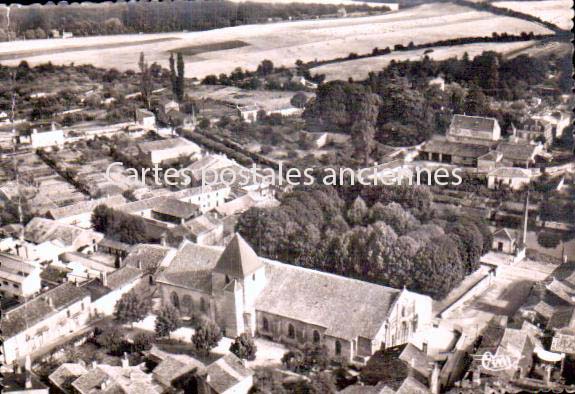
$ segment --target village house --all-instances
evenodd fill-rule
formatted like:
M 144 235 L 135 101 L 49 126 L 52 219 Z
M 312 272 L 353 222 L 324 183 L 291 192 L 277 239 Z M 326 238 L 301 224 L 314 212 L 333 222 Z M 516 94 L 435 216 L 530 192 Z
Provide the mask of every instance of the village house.
M 482 145 L 490 147 L 500 140 L 501 136 L 501 129 L 496 119 L 478 116 L 458 115 L 454 115 L 451 123 L 446 135 L 448 141 L 453 142 L 469 144 Z
M 143 142 L 138 144 L 138 149 L 141 160 L 151 166 L 172 161 L 176 161 L 182 157 L 189 157 L 193 159 L 198 158 L 201 153 L 201 148 L 193 142 L 183 138 L 178 137 L 174 138 L 154 141 Z
M 503 165 L 504 165 L 503 160 L 503 154 L 500 152 L 494 150 L 489 152 L 477 158 L 477 169 L 479 174 L 483 174 L 485 175 L 490 172 Z M 506 162 L 507 166 L 511 166 L 513 163 Z
M 126 258 L 131 251 L 133 247 L 132 245 L 123 242 L 117 241 L 106 236 L 103 240 L 98 243 L 96 251 L 100 253 L 104 253 L 110 255 L 115 256 L 119 262 L 122 262 L 124 258 Z
M 340 356 L 350 361 L 363 362 L 378 349 L 408 342 L 413 333 L 429 326 L 431 319 L 431 298 L 405 290 L 399 290 L 260 258 L 237 233 L 224 250 L 211 246 L 202 246 L 184 242 L 170 265 L 158 277 L 163 303 L 173 305 L 185 314 L 198 313 L 206 315 L 216 321 L 227 337 L 234 337 L 244 332 L 265 337 L 294 346 L 302 346 L 307 343 L 325 345 L 330 356 Z M 350 305 L 365 305 L 360 309 L 346 309 Z
M 318 85 L 318 84 L 315 83 L 307 80 L 304 76 L 294 76 L 291 81 L 295 83 L 298 83 L 302 85 L 306 88 L 311 89 L 317 89 Z
M 228 158 L 227 156 L 219 154 L 208 154 L 186 166 L 186 173 L 191 179 L 191 184 L 195 186 L 199 186 L 203 184 L 203 176 L 206 176 L 206 182 L 211 182 L 214 175 L 219 170 L 237 164 L 236 162 Z
M 88 372 L 84 365 L 76 363 L 63 363 L 54 371 L 50 374 L 48 378 L 51 385 L 58 390 L 58 392 L 67 394 L 72 393 L 71 383 L 78 378 L 82 376 Z
M 66 251 L 76 251 L 80 250 L 87 251 L 94 251 L 98 242 L 104 238 L 103 234 L 90 230 L 44 218 L 35 217 L 25 226 L 23 236 L 25 240 L 37 246 L 43 245 L 48 243 L 59 254 Z
M 100 277 L 103 274 L 114 272 L 115 267 L 98 260 L 91 255 L 75 252 L 66 252 L 59 256 L 59 261 L 50 266 L 61 267 L 67 271 L 68 271 L 67 276 L 68 281 L 74 283 L 81 283 L 91 279 Z
M 224 226 L 222 221 L 209 214 L 204 214 L 188 221 L 186 221 L 183 225 L 187 230 L 187 234 L 186 238 L 195 243 L 201 245 L 219 245 L 223 239 L 224 233 Z
M 519 190 L 529 184 L 531 179 L 531 175 L 529 171 L 521 168 L 509 167 L 499 167 L 488 173 L 487 177 L 489 189 L 499 189 L 503 187 L 509 188 L 512 190 Z
M 37 124 L 31 126 L 30 130 L 26 130 L 20 133 L 18 137 L 18 142 L 21 144 L 29 144 L 34 149 L 38 149 L 56 146 L 61 147 L 64 145 L 65 141 L 64 133 L 61 127 L 53 121 L 49 126 L 44 124 Z
M 25 365 L 23 369 L 20 365 L 16 366 L 13 371 L 5 372 L 2 373 L 2 393 L 17 394 L 49 394 L 49 389 L 40 379 L 40 378 L 33 373 L 31 367 L 31 360 L 28 355 L 25 359 Z
M 526 169 L 532 167 L 536 161 L 536 157 L 542 153 L 543 149 L 543 144 L 539 143 L 535 144 L 502 142 L 497 147 L 496 151 L 502 154 L 502 160 L 508 163 L 513 167 L 525 168 Z
M 439 76 L 429 80 L 428 85 L 431 86 L 436 86 L 439 90 L 444 91 L 445 89 L 445 81 L 443 77 Z
M 0 296 L 3 298 L 13 298 L 17 300 L 25 300 L 40 292 L 41 286 L 41 281 L 40 277 L 41 269 L 35 265 L 28 262 L 22 258 L 5 253 L 0 252 Z
M 19 362 L 33 352 L 60 340 L 65 336 L 76 332 L 85 325 L 89 318 L 90 295 L 86 290 L 71 283 L 64 283 L 3 314 L 1 328 L 4 341 L 2 345 L 3 363 L 8 364 Z
M 500 228 L 493 233 L 492 249 L 496 251 L 508 254 L 515 254 L 517 247 L 517 239 L 516 235 L 509 230 L 505 228 Z
M 93 211 L 98 205 L 105 205 L 112 208 L 126 203 L 127 200 L 121 195 L 115 195 L 115 196 L 91 200 L 79 202 L 75 204 L 70 205 L 53 209 L 48 212 L 47 217 L 62 223 L 76 226 L 87 229 L 91 228 L 91 219 Z
M 167 198 L 161 198 L 160 202 L 151 209 L 151 217 L 156 220 L 168 223 L 174 225 L 179 225 L 196 217 L 201 214 L 200 207 L 197 205 L 192 203 L 181 201 L 175 198 L 165 197 Z
M 136 286 L 140 282 L 144 275 L 142 270 L 127 265 L 119 269 L 110 273 L 102 272 L 99 277 L 88 282 L 81 286 L 90 293 L 91 301 L 90 309 L 91 315 L 100 316 L 109 316 L 113 314 L 115 306 L 118 301 L 122 296 Z
M 262 109 L 258 106 L 254 105 L 249 105 L 247 106 L 238 106 L 237 108 L 239 116 L 241 120 L 247 123 L 253 123 L 257 121 L 258 119 L 258 112 Z
M 572 119 L 570 112 L 562 111 L 547 111 L 533 116 L 533 119 L 543 121 L 551 124 L 552 130 L 553 139 L 562 138 L 565 130 L 571 125 Z
M 145 109 L 139 108 L 141 109 L 136 109 L 135 116 L 136 124 L 146 129 L 154 129 L 156 125 L 156 120 L 155 116 L 152 112 Z
M 422 158 L 432 161 L 470 167 L 477 167 L 479 160 L 479 158 L 485 155 L 490 151 L 490 147 L 480 144 L 471 144 L 467 143 L 451 142 L 442 137 L 434 137 L 423 145 L 421 149 L 421 153 Z
M 80 394 L 88 394 L 121 393 L 132 394 L 143 393 L 160 394 L 164 392 L 164 388 L 154 380 L 152 375 L 147 373 L 145 363 L 142 363 L 136 366 L 130 366 L 128 358 L 124 356 L 121 366 L 113 366 L 105 364 L 94 363 L 86 369 L 86 372 L 74 380 L 69 384 L 73 390 L 72 392 Z
M 510 141 L 518 143 L 520 142 L 525 143 L 536 143 L 540 142 L 547 146 L 551 144 L 554 138 L 553 133 L 553 128 L 551 123 L 537 119 L 530 119 L 517 126 L 512 123 L 510 133 Z

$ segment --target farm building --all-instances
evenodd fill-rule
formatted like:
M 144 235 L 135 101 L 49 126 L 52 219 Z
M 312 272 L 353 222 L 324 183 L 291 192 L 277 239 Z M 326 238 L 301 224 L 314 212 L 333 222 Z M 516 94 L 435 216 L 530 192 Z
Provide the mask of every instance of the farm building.
M 251 105 L 249 106 L 238 106 L 238 112 L 241 120 L 242 120 L 248 123 L 253 123 L 257 121 L 258 113 L 259 109 L 261 108 L 255 105 Z
M 476 116 L 458 115 L 454 115 L 447 133 L 447 141 L 452 142 L 481 145 L 486 146 L 492 146 L 501 138 L 501 129 L 496 119 Z
M 141 126 L 145 128 L 155 128 L 156 122 L 155 116 L 152 112 L 145 109 L 137 109 L 135 113 L 136 123 Z
M 508 254 L 515 254 L 517 246 L 516 243 L 516 236 L 509 230 L 505 228 L 500 228 L 493 233 L 492 249 L 501 252 Z

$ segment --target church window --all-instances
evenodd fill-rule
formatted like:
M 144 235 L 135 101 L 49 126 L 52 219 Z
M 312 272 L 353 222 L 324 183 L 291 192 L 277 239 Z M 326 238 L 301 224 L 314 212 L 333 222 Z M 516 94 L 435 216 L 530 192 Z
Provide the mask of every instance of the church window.
M 406 322 L 404 320 L 401 325 L 401 336 L 403 339 L 403 341 L 407 341 L 408 337 L 408 327 Z
M 405 315 L 405 307 L 406 306 L 402 307 L 401 316 L 404 317 Z
M 288 337 L 293 339 L 294 337 L 295 339 L 295 330 L 294 326 L 290 323 L 288 326 Z
M 418 327 L 418 318 L 416 314 L 412 323 L 412 332 L 416 332 Z
M 318 331 L 316 330 L 314 330 L 313 333 L 313 342 L 316 344 L 320 342 L 320 335 Z
M 265 317 L 263 317 L 262 322 L 263 330 L 265 331 L 269 331 L 269 323 L 267 318 Z
M 341 355 L 342 350 L 341 343 L 339 340 L 336 340 L 335 345 L 335 353 L 337 356 Z
M 200 303 L 200 308 L 202 312 L 206 312 L 207 310 L 206 303 L 204 298 L 201 298 Z
M 172 304 L 175 308 L 179 309 L 180 305 L 179 298 L 177 294 L 178 293 L 172 292 L 170 297 L 171 299 Z
M 193 310 L 193 300 L 190 295 L 187 295 L 187 294 L 183 296 L 183 306 L 187 312 L 191 314 Z
M 225 277 L 225 284 L 229 284 L 230 282 L 229 276 L 227 274 Z

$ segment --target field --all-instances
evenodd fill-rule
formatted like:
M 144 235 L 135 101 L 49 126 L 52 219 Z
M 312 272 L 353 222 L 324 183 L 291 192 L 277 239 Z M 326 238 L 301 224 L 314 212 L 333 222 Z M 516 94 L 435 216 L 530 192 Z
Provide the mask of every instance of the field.
M 552 23 L 565 30 L 571 30 L 573 26 L 572 19 L 574 14 L 571 0 L 545 0 L 543 1 L 505 1 L 492 3 L 493 5 L 536 16 L 545 21 Z
M 140 52 L 144 52 L 149 63 L 156 62 L 167 68 L 170 51 L 178 48 L 200 46 L 212 46 L 235 40 L 244 42 L 249 45 L 238 48 L 206 52 L 186 57 L 186 77 L 201 77 L 211 74 L 228 73 L 238 67 L 254 70 L 263 59 L 270 59 L 277 65 L 292 66 L 298 58 L 304 61 L 323 60 L 346 56 L 351 52 L 362 53 L 370 52 L 376 46 L 380 48 L 413 42 L 419 44 L 466 36 L 489 36 L 494 32 L 516 34 L 531 31 L 536 34 L 552 33 L 540 25 L 519 19 L 495 15 L 448 3 L 434 3 L 374 16 L 297 21 L 233 27 L 199 32 L 138 35 L 124 35 L 82 38 L 40 40 L 0 43 L 0 56 L 12 56 L 12 60 L 3 61 L 4 64 L 15 65 L 24 58 L 32 65 L 50 61 L 56 64 L 92 64 L 97 67 L 114 68 L 121 70 L 136 69 Z M 145 41 L 165 39 L 151 43 Z M 109 45 L 123 45 L 115 47 Z
M 394 52 L 384 55 L 329 64 L 317 67 L 312 69 L 312 73 L 326 74 L 326 80 L 336 80 L 334 79 L 346 80 L 350 77 L 359 80 L 367 78 L 369 72 L 377 72 L 382 70 L 392 60 L 401 61 L 410 60 L 412 61 L 421 60 L 426 53 L 431 59 L 438 60 L 442 60 L 453 57 L 461 57 L 466 51 L 471 58 L 485 51 L 494 51 L 502 53 L 508 53 L 523 50 L 534 46 L 536 41 L 523 41 L 525 42 L 503 43 L 485 43 L 469 44 L 450 47 L 440 47 L 399 52 Z M 428 51 L 432 49 L 433 53 Z
M 398 6 L 398 3 L 382 3 L 366 1 L 344 0 L 274 0 L 273 3 L 287 4 L 291 3 L 314 4 L 330 4 L 351 6 L 356 5 L 366 5 L 374 7 L 387 6 L 393 9 Z M 269 0 L 249 0 L 250 2 L 261 3 L 269 3 Z M 233 2 L 244 2 L 247 0 L 230 0 Z

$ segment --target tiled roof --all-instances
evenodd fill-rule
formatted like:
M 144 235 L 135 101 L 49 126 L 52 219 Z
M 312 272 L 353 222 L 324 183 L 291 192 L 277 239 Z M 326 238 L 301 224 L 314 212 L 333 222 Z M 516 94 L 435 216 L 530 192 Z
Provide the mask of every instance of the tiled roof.
M 140 267 L 144 271 L 160 268 L 159 267 L 173 250 L 171 248 L 159 245 L 149 244 L 139 244 L 134 246 L 132 250 L 124 260 L 124 265 L 136 268 Z
M 501 167 L 493 170 L 489 172 L 488 176 L 502 177 L 509 178 L 525 178 L 530 179 L 530 172 L 524 169 L 513 167 Z
M 493 118 L 482 117 L 476 116 L 458 115 L 454 115 L 451 123 L 451 127 L 460 130 L 470 130 L 478 132 L 492 132 L 495 127 L 497 120 Z
M 71 246 L 82 236 L 86 236 L 87 238 L 102 239 L 103 235 L 91 230 L 86 230 L 75 226 L 62 223 L 53 220 L 37 217 L 35 217 L 26 225 L 24 233 L 24 238 L 29 241 L 38 244 L 49 241 L 60 241 L 66 245 Z
M 118 393 L 127 394 L 154 393 L 159 393 L 163 392 L 163 388 L 153 381 L 152 375 L 144 372 L 142 366 L 138 366 L 128 367 L 128 372 L 124 367 L 101 364 L 84 374 L 73 382 L 72 386 L 82 394 L 114 394 Z
M 78 215 L 91 212 L 99 205 L 105 205 L 111 208 L 126 203 L 126 199 L 121 195 L 117 195 L 107 198 L 103 198 L 92 200 L 80 202 L 75 204 L 63 207 L 49 210 L 49 213 L 53 219 L 60 219 Z
M 162 360 L 153 371 L 153 376 L 157 381 L 166 386 L 171 385 L 174 380 L 183 375 L 196 369 L 199 371 L 203 371 L 205 367 L 203 363 L 187 355 L 171 354 L 160 351 Z
M 396 394 L 429 394 L 431 393 L 427 386 L 424 385 L 420 382 L 414 378 L 409 375 L 404 381 L 400 387 L 396 392 Z
M 143 142 L 137 145 L 142 152 L 149 152 L 175 148 L 185 146 L 192 147 L 196 147 L 199 152 L 200 149 L 197 145 L 190 141 L 180 137 L 176 137 L 178 138 L 173 138 L 160 140 Z
M 511 160 L 515 160 L 526 161 L 531 160 L 535 157 L 537 150 L 537 145 L 527 144 L 523 144 L 511 143 L 501 142 L 497 147 L 497 151 L 501 153 L 504 159 Z
M 5 313 L 2 320 L 1 327 L 3 335 L 8 338 L 13 336 L 24 330 L 28 326 L 32 326 L 44 320 L 49 316 L 66 307 L 90 295 L 88 291 L 71 283 L 64 283 L 40 295 L 20 306 Z M 52 306 L 49 305 L 48 299 L 52 299 Z
M 30 375 L 30 379 L 31 387 L 27 389 L 25 385 L 26 383 L 27 373 L 8 373 L 4 372 L 2 375 L 2 393 L 13 393 L 20 394 L 28 392 L 48 392 L 48 387 L 40 381 L 38 377 L 33 374 Z
M 215 266 L 222 252 L 221 248 L 215 247 L 197 245 L 187 241 L 184 241 L 169 266 L 158 277 L 157 282 L 159 282 L 201 291 L 207 293 L 211 293 L 211 273 Z
M 196 214 L 200 211 L 200 207 L 198 205 L 181 201 L 177 199 L 168 197 L 161 200 L 159 204 L 153 207 L 153 211 L 158 213 L 175 217 L 180 218 L 187 219 Z
M 493 233 L 493 237 L 496 238 L 504 238 L 509 240 L 513 240 L 517 238 L 513 236 L 512 236 L 509 230 L 505 228 L 500 228 Z
M 142 271 L 136 268 L 129 266 L 125 266 L 107 275 L 107 287 L 113 290 L 120 288 L 125 285 L 130 283 L 141 277 L 144 273 Z
M 468 158 L 478 158 L 489 152 L 489 147 L 480 145 L 452 142 L 439 138 L 435 138 L 427 142 L 426 142 L 422 149 L 425 152 L 446 154 L 454 156 L 458 156 Z
M 210 231 L 218 227 L 223 225 L 220 219 L 215 218 L 211 215 L 204 214 L 189 221 L 185 222 L 185 227 L 187 227 L 192 234 L 197 236 Z
M 389 310 L 399 295 L 401 290 L 395 289 L 357 280 L 264 259 L 266 266 L 267 285 L 257 298 L 256 305 L 256 310 L 305 322 L 326 328 L 325 335 L 346 339 L 355 339 L 358 335 L 370 339 L 374 338 L 388 316 Z M 348 308 L 353 304 L 353 309 Z
M 105 237 L 97 246 L 102 247 L 109 248 L 124 251 L 128 251 L 132 250 L 133 246 L 129 244 L 118 241 L 115 240 L 108 237 Z
M 233 354 L 230 353 L 210 364 L 206 369 L 206 373 L 210 377 L 208 384 L 216 393 L 222 393 L 226 392 L 247 378 L 253 375 L 252 371 L 244 366 L 241 360 Z
M 572 355 L 575 354 L 575 336 L 571 335 L 560 334 L 556 334 L 553 338 L 551 346 L 551 351 L 556 352 L 564 353 Z
M 35 267 L 19 257 L 11 255 L 6 253 L 0 252 L 0 278 L 4 278 L 16 282 L 22 282 L 31 273 L 35 270 Z
M 410 368 L 412 368 L 416 371 L 422 376 L 426 378 L 430 377 L 432 371 L 433 365 L 432 366 L 433 359 L 429 357 L 422 351 L 413 345 L 408 343 L 407 345 L 400 355 L 400 359 Z
M 244 278 L 264 265 L 260 259 L 254 251 L 240 235 L 236 233 L 233 239 L 228 244 L 221 255 L 213 271 L 228 275 L 234 278 Z
M 49 377 L 49 380 L 58 387 L 65 390 L 69 390 L 71 387 L 71 381 L 87 373 L 88 372 L 84 366 L 74 363 L 64 363 L 57 368 Z

